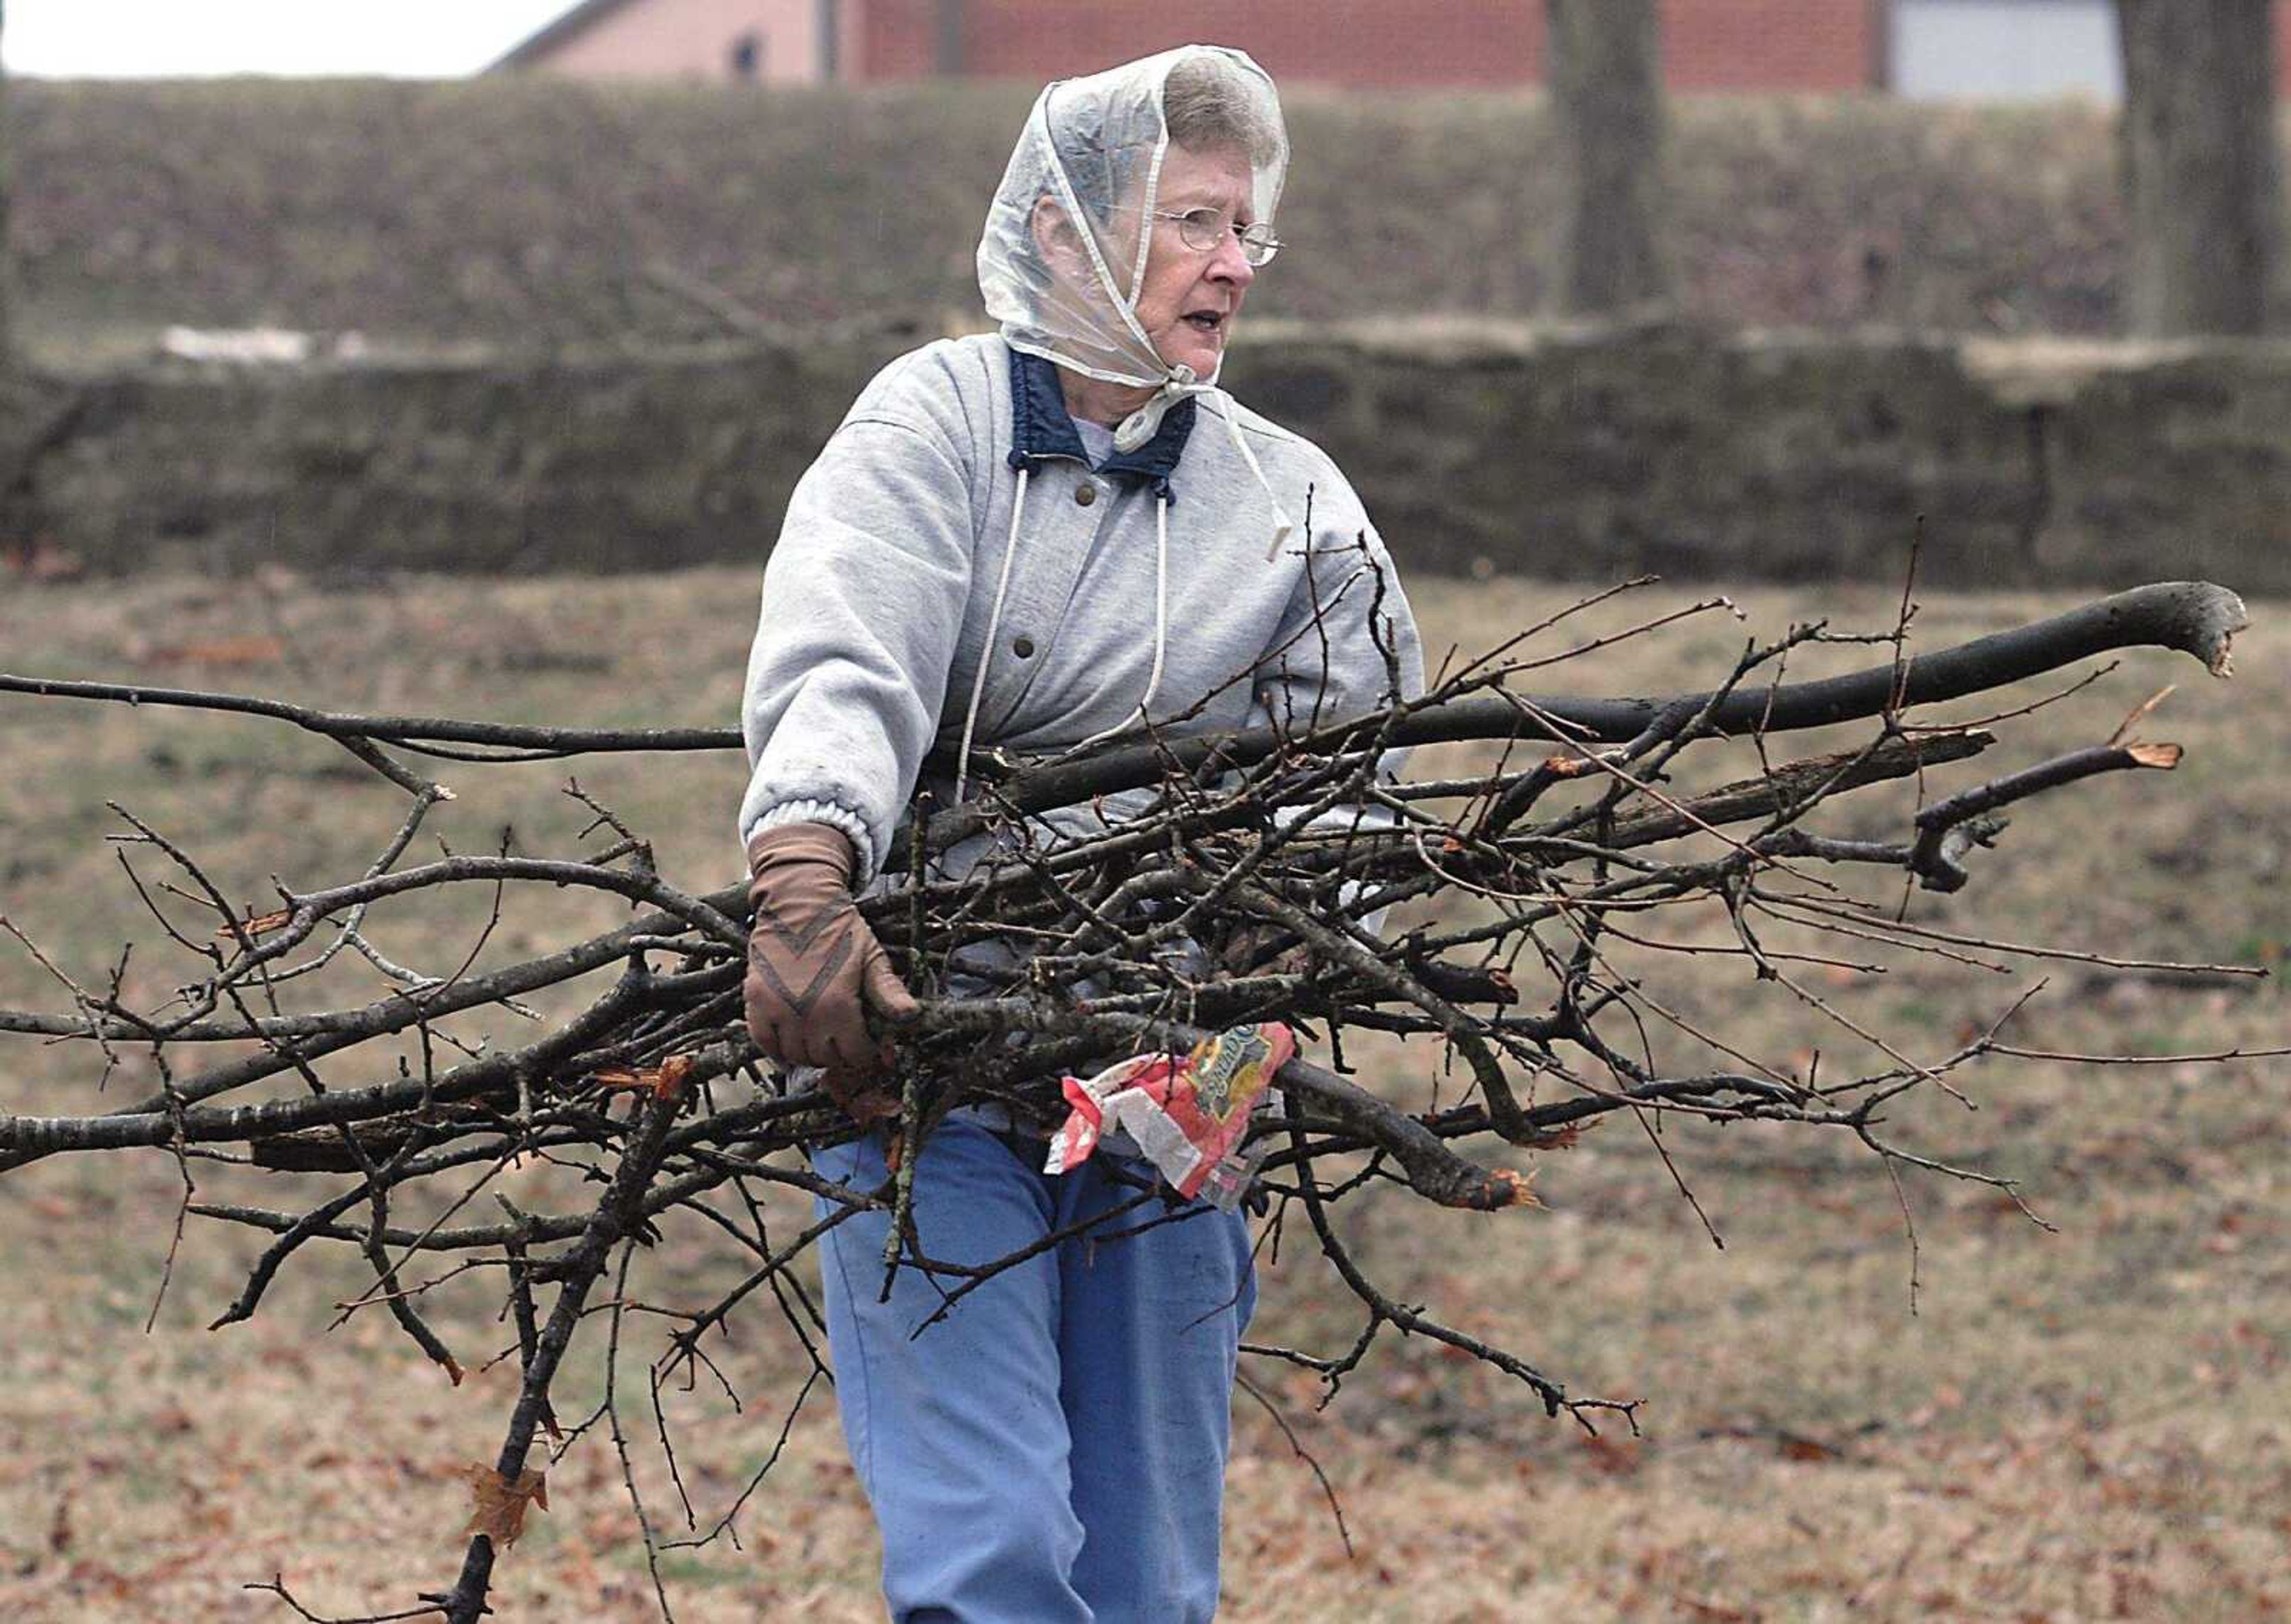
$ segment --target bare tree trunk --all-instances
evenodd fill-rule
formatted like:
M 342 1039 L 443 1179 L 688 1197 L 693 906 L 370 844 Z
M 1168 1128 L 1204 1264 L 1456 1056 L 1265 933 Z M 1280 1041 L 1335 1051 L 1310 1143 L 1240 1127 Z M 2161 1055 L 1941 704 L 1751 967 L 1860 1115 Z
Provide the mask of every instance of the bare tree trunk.
M 2142 335 L 2256 334 L 2264 330 L 2278 255 L 2279 185 L 2276 141 L 2272 0 L 2119 0 L 2118 10 L 2126 89 L 2120 142 L 2129 234 L 2126 324 Z
M 1565 197 L 1557 285 L 1561 308 L 1569 314 L 1610 315 L 1667 301 L 1672 282 L 1663 241 L 1665 109 L 1656 0 L 1546 0 L 1551 102 L 1559 130 Z
M 13 338 L 12 257 L 8 249 L 12 169 L 4 129 L 6 105 L 4 68 L 0 68 L 0 371 L 6 371 L 13 361 Z M 4 35 L 4 0 L 0 0 L 0 35 Z

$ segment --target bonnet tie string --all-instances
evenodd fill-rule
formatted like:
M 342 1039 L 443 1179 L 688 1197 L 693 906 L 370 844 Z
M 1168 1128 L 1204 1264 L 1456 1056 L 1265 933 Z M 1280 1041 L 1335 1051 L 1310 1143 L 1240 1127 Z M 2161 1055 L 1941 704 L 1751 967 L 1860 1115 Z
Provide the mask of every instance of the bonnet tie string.
M 1198 382 L 1191 367 L 1181 364 L 1170 369 L 1169 377 L 1143 405 L 1125 417 L 1114 429 L 1113 441 L 1116 451 L 1124 454 L 1137 450 L 1155 436 L 1166 414 L 1185 398 L 1215 392 L 1213 384 Z
M 1228 395 L 1223 414 L 1234 444 L 1273 507 L 1275 525 L 1265 558 L 1268 563 L 1275 559 L 1295 531 L 1294 522 L 1271 486 L 1238 422 L 1237 406 Z
M 1115 450 L 1125 453 L 1135 450 L 1154 437 L 1167 412 L 1181 400 L 1194 396 L 1222 395 L 1222 415 L 1234 445 L 1274 510 L 1274 527 L 1265 558 L 1270 563 L 1295 533 L 1295 523 L 1271 485 L 1239 424 L 1236 404 L 1213 384 L 1196 382 L 1190 367 L 1181 365 L 1172 368 L 1170 376 L 1147 402 L 1123 420 L 1114 431 Z

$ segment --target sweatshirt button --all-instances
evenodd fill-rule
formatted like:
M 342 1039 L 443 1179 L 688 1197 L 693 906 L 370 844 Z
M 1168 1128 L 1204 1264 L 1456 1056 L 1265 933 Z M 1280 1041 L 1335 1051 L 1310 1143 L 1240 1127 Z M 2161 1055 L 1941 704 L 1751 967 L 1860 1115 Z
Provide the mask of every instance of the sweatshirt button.
M 1014 639 L 1011 649 L 1017 657 L 1023 659 L 1031 658 L 1034 652 L 1034 645 L 1031 638 L 1022 635 Z
M 1077 488 L 1075 497 L 1078 505 L 1088 507 L 1094 503 L 1097 496 L 1097 488 L 1094 483 L 1085 480 Z

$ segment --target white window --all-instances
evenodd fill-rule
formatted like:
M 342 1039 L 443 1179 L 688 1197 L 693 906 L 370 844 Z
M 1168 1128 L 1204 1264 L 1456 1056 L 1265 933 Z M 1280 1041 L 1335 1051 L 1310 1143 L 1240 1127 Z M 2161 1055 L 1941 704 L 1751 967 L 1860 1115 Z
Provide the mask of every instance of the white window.
M 1891 87 L 1908 97 L 2026 99 L 2080 93 L 2112 100 L 2121 98 L 2121 69 L 2113 0 L 1892 0 L 1888 44 Z

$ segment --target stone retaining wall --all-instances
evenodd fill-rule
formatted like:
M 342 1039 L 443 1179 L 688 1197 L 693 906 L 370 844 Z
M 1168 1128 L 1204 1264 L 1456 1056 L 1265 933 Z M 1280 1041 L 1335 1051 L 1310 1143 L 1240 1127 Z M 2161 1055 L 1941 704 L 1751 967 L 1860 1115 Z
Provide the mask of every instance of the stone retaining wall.
M 1963 342 L 1888 335 L 1717 334 L 1679 327 L 1566 330 L 1479 323 L 1247 334 L 1227 366 L 1243 399 L 1322 443 L 1359 486 L 1405 568 L 1448 574 L 1516 570 L 1597 579 L 1644 571 L 1714 581 L 1899 576 L 1922 514 L 1925 580 L 1935 585 L 2112 584 L 2200 575 L 2257 594 L 2291 592 L 2291 346 Z M 18 401 L 9 440 L 42 443 L 26 475 L 47 540 L 105 571 L 162 564 L 235 568 L 265 558 L 314 570 L 607 571 L 762 559 L 792 485 L 867 375 L 915 337 L 874 334 L 542 361 L 502 357 L 277 368 L 153 366 L 44 388 L 36 409 Z

